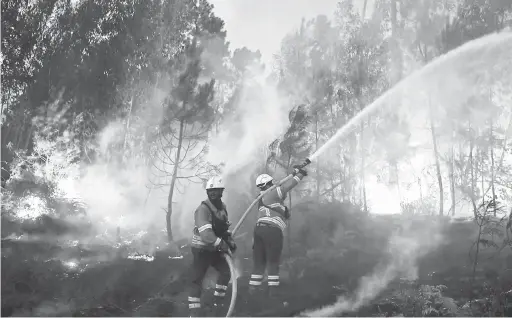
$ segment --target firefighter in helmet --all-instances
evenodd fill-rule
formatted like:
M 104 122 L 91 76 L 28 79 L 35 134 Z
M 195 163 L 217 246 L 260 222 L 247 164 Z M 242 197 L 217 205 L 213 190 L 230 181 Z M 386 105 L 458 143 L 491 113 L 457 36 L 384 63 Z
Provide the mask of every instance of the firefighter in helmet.
M 214 267 L 219 273 L 214 294 L 216 310 L 222 310 L 225 305 L 224 300 L 230 278 L 230 271 L 227 263 L 223 256 L 223 253 L 235 252 L 236 245 L 228 229 L 230 225 L 226 208 L 226 206 L 221 199 L 225 188 L 221 176 L 214 176 L 207 182 L 206 187 L 207 199 L 202 202 L 195 211 L 194 217 L 195 225 L 193 232 L 192 245 L 193 260 L 190 291 L 188 299 L 190 314 L 192 316 L 200 315 L 201 311 L 201 297 L 203 280 L 207 271 L 210 266 Z
M 275 292 L 280 283 L 279 274 L 280 261 L 283 245 L 283 233 L 286 227 L 285 221 L 291 217 L 290 212 L 284 203 L 288 192 L 292 189 L 307 175 L 307 171 L 299 166 L 294 166 L 294 177 L 286 183 L 273 189 L 258 201 L 258 217 L 253 236 L 253 269 L 249 284 L 249 291 L 253 293 L 261 290 L 264 272 L 267 268 L 268 292 L 271 297 Z M 256 185 L 262 192 L 273 186 L 273 178 L 267 174 L 260 174 L 256 180 Z

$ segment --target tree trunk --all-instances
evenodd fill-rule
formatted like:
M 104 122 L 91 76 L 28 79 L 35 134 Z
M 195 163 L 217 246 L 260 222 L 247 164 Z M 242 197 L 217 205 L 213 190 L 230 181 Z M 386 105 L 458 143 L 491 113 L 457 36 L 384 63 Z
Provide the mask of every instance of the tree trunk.
M 506 147 L 508 142 L 508 138 L 512 132 L 512 112 L 511 110 L 509 117 L 507 129 L 505 132 L 505 135 L 503 141 L 503 149 L 500 158 L 498 168 L 498 170 L 502 167 L 506 151 Z
M 330 106 L 331 128 L 331 137 L 335 134 L 337 130 L 336 123 L 337 114 L 335 111 L 335 103 L 330 102 L 331 108 Z M 331 183 L 332 189 L 331 187 L 332 202 L 336 201 L 335 182 L 336 174 L 334 169 L 335 169 L 333 166 L 333 173 L 331 173 Z M 341 147 L 338 147 L 334 149 L 333 148 L 333 152 L 334 156 L 339 156 Z M 340 181 L 339 179 L 340 183 L 343 179 L 342 174 L 342 168 L 340 167 L 339 173 Z M 342 201 L 342 197 L 340 198 L 341 200 L 339 201 Z
M 143 208 L 145 211 L 147 204 L 148 200 L 153 189 L 151 186 L 148 190 L 146 197 L 144 201 Z
M 362 12 L 362 19 L 364 22 L 365 16 L 367 5 L 367 0 L 364 0 Z
M 336 187 L 334 174 L 331 174 L 331 191 L 330 189 L 331 195 L 331 202 L 335 202 L 336 198 L 335 193 L 335 189 Z
M 316 164 L 316 192 L 317 202 L 320 202 L 320 189 L 321 179 L 320 170 L 320 166 L 318 158 L 317 157 Z M 319 148 L 319 143 L 318 122 L 318 112 L 316 112 L 315 117 L 315 150 L 316 152 Z
M 493 171 L 494 175 L 494 183 L 488 187 L 486 191 L 485 190 L 485 195 L 490 191 L 492 190 L 492 185 L 494 185 L 496 172 L 501 170 L 503 166 L 504 156 L 507 151 L 508 137 L 509 139 L 511 132 L 512 134 L 512 111 L 509 116 L 507 129 L 506 130 L 502 141 L 503 145 L 501 154 L 498 165 L 495 161 L 494 163 Z M 493 157 L 494 155 L 494 149 L 493 151 Z
M 287 220 L 287 236 L 288 252 L 290 258 L 291 256 L 291 231 L 291 219 Z M 289 210 L 290 213 L 292 213 L 292 194 L 291 190 L 288 194 Z M 291 163 L 291 159 L 292 157 L 290 152 L 288 159 L 287 166 L 287 170 L 289 171 Z
M 29 123 L 28 130 L 24 136 L 24 139 L 23 144 L 21 149 L 27 150 L 28 154 L 29 153 L 32 151 L 33 147 L 31 147 L 31 143 L 33 139 L 33 134 L 34 128 L 35 128 L 33 124 Z
M 400 177 L 400 173 L 398 161 L 397 159 L 395 162 L 395 165 L 396 176 L 397 184 L 397 191 L 400 204 L 402 202 L 401 197 Z
M 390 0 L 391 24 L 391 35 L 392 69 L 392 78 L 391 80 L 393 85 L 396 85 L 400 80 L 402 76 L 402 59 L 401 52 L 399 46 L 398 36 L 397 5 L 397 0 Z M 397 194 L 401 203 L 401 195 L 399 179 L 399 165 L 398 158 L 395 158 L 391 166 L 395 169 L 396 175 L 396 180 Z M 401 105 L 401 100 L 397 100 L 395 104 Z
M 401 52 L 399 46 L 398 36 L 398 32 L 397 23 L 398 25 L 397 16 L 397 0 L 390 0 L 391 8 L 391 29 L 392 33 L 391 37 L 392 41 L 393 59 L 393 71 L 392 69 L 393 75 L 392 84 L 396 84 L 401 78 L 402 74 L 402 63 Z
M 21 125 L 18 128 L 20 129 L 15 129 L 16 135 L 15 133 L 15 138 L 13 144 L 15 149 L 21 149 L 21 144 L 23 143 L 24 137 L 26 133 L 27 121 L 27 115 L 23 114 L 22 117 Z
M 360 196 L 361 200 L 361 204 L 360 205 L 364 213 L 367 213 L 367 205 L 365 183 L 365 160 L 364 137 L 364 122 L 361 122 L 360 127 L 359 143 L 361 164 L 360 175 L 359 177 L 361 185 L 360 188 L 361 192 Z M 359 111 L 363 111 L 364 107 L 362 100 L 362 91 L 364 83 L 363 70 L 363 65 L 364 61 L 363 59 L 364 55 L 361 51 L 361 45 L 358 48 L 359 61 L 357 70 L 358 72 L 358 82 L 359 86 L 357 90 L 356 89 L 357 100 L 359 107 Z M 366 7 L 366 0 L 365 2 L 363 12 L 363 21 Z
M 481 180 L 482 198 L 482 206 L 485 206 L 485 195 L 483 192 L 485 179 L 484 181 L 484 151 L 482 150 L 479 151 L 480 161 L 480 165 L 479 169 L 481 174 L 480 178 Z
M 133 107 L 133 98 L 134 100 L 133 93 L 130 99 L 128 112 L 126 122 L 124 135 L 123 146 L 123 152 L 122 154 L 124 157 L 126 149 L 127 145 L 128 133 L 130 125 L 131 116 Z
M 493 122 L 491 118 L 490 125 L 490 147 L 491 167 L 491 184 L 492 194 L 493 210 L 493 214 L 495 218 L 497 214 L 496 202 L 495 183 L 495 178 L 494 165 L 495 165 L 494 158 L 494 148 L 493 127 Z
M 357 137 L 353 133 L 350 139 L 350 143 L 349 147 L 350 151 L 347 155 L 348 161 L 348 171 L 346 177 L 349 181 L 347 192 L 347 196 L 352 203 L 357 204 L 357 193 L 356 188 L 357 172 L 355 168 L 355 158 L 357 158 Z M 347 161 L 344 162 L 347 164 Z
M 291 225 L 291 219 L 288 219 L 287 224 L 288 231 L 287 236 L 288 252 L 290 258 L 292 256 L 291 243 L 291 236 L 292 232 Z M 289 208 L 291 214 L 292 208 L 292 195 L 291 190 L 288 194 Z
M 184 133 L 184 128 L 185 126 L 184 119 L 181 119 L 180 122 L 178 138 L 178 143 L 171 181 L 168 198 L 168 203 L 166 217 L 166 224 L 168 239 L 169 243 L 173 242 L 172 225 L 171 221 L 172 211 L 173 213 L 172 207 L 174 190 L 177 178 L 178 168 L 181 154 L 181 150 L 183 141 Z
M 367 201 L 365 183 L 365 158 L 364 139 L 364 127 L 363 123 L 361 123 L 360 130 L 360 141 L 361 159 L 361 163 L 360 176 L 362 191 L 362 205 L 364 213 L 368 213 Z
M 439 156 L 437 146 L 436 132 L 433 120 L 432 108 L 430 98 L 428 100 L 429 105 L 430 117 L 430 125 L 433 145 L 435 160 L 436 172 L 438 181 L 439 189 L 439 215 L 442 216 L 444 215 L 443 210 L 444 201 L 442 177 L 440 167 Z
M 345 162 L 344 157 L 343 148 L 340 148 L 339 153 L 340 174 L 340 181 L 344 180 L 343 181 L 343 185 L 341 187 L 340 192 L 341 202 L 342 202 L 346 201 L 348 196 L 347 181 L 347 166 Z
M 476 221 L 478 217 L 478 209 L 476 205 L 475 190 L 476 186 L 476 182 L 474 164 L 473 152 L 474 144 L 473 137 L 471 133 L 471 124 L 469 124 L 470 142 L 469 158 L 470 170 L 471 182 L 470 197 L 473 208 L 473 210 L 474 216 Z
M 454 216 L 455 214 L 456 203 L 455 190 L 455 185 L 454 164 L 454 147 L 452 143 L 451 150 L 450 159 L 449 170 L 450 184 L 451 204 L 451 215 Z
M 421 179 L 422 178 L 418 177 L 418 183 L 420 195 L 420 202 L 423 202 L 423 197 L 422 186 Z

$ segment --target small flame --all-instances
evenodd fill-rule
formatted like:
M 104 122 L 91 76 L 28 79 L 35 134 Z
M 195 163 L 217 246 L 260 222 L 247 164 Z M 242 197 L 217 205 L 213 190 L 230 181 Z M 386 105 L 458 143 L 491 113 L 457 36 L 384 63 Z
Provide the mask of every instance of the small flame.
M 70 269 L 76 269 L 78 266 L 79 265 L 78 262 L 74 261 L 65 261 L 67 262 L 62 262 L 64 263 L 62 264 Z
M 154 256 L 146 255 L 130 255 L 129 254 L 128 259 L 139 260 L 143 260 L 149 262 L 155 261 L 154 260 Z

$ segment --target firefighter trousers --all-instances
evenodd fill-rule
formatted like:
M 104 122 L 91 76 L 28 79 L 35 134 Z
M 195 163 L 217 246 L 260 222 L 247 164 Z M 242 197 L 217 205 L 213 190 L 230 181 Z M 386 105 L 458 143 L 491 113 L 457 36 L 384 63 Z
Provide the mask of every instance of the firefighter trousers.
M 216 302 L 221 302 L 224 298 L 226 294 L 227 288 L 230 278 L 230 270 L 228 265 L 221 252 L 217 251 L 212 251 L 194 247 L 192 247 L 193 263 L 191 270 L 191 282 L 188 300 L 190 309 L 201 307 L 200 303 L 200 299 L 202 291 L 202 284 L 207 271 L 210 266 L 214 267 L 218 272 L 217 282 L 214 294 Z
M 268 287 L 272 289 L 279 286 L 279 268 L 281 255 L 283 247 L 283 234 L 280 228 L 260 223 L 258 223 L 254 230 L 253 257 L 253 270 L 249 284 L 252 286 L 261 286 L 265 270 L 267 270 L 268 280 Z

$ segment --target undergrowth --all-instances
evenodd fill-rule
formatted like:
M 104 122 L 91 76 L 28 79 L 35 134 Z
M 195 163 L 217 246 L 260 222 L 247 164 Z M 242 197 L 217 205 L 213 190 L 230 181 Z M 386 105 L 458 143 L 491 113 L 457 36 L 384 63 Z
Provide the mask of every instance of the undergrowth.
M 121 232 L 115 229 L 99 230 L 87 219 L 87 208 L 77 198 L 63 195 L 61 191 L 62 175 L 56 176 L 47 166 L 52 159 L 51 152 L 39 158 L 20 157 L 13 164 L 13 174 L 2 194 L 2 316 L 19 315 L 130 316 L 136 313 L 146 315 L 174 315 L 183 303 L 190 258 L 186 241 L 170 245 L 166 242 L 165 227 Z M 286 295 L 297 309 L 304 304 L 305 291 L 316 290 L 318 302 L 354 289 L 359 278 L 372 269 L 384 255 L 383 251 L 390 236 L 405 231 L 420 231 L 433 221 L 440 225 L 446 241 L 440 248 L 424 257 L 420 263 L 420 276 L 418 280 L 394 284 L 375 300 L 369 311 L 361 310 L 368 316 L 402 315 L 407 316 L 511 316 L 512 260 L 510 250 L 511 218 L 503 213 L 496 218 L 488 213 L 495 210 L 494 203 L 481 205 L 478 219 L 455 222 L 426 215 L 378 216 L 363 214 L 357 207 L 345 202 L 318 203 L 305 199 L 294 206 L 294 214 L 289 243 L 283 251 L 282 276 L 290 294 Z M 250 260 L 251 249 L 240 249 L 237 258 Z M 240 238 L 240 245 L 250 245 L 251 234 Z M 242 281 L 250 274 L 250 265 L 245 265 Z M 241 309 L 240 314 L 254 315 Z

